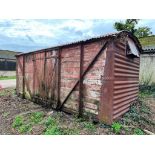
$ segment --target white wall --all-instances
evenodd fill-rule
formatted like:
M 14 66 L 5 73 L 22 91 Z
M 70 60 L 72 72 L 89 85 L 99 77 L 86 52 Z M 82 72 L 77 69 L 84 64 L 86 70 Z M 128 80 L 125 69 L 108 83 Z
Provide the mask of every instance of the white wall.
M 155 54 L 141 54 L 140 59 L 140 81 L 141 85 L 144 81 L 147 81 L 150 77 L 150 85 L 152 82 L 155 83 Z

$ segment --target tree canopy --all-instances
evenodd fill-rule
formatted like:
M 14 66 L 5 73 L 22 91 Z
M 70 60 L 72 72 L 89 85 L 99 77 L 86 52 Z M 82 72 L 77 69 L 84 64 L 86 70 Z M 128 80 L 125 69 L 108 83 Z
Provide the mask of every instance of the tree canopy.
M 139 21 L 139 19 L 128 19 L 126 20 L 124 21 L 126 22 L 119 21 L 121 22 L 115 22 L 114 24 L 114 28 L 118 31 L 126 30 L 129 31 L 139 38 L 144 37 L 150 36 L 152 33 L 150 28 L 146 26 L 144 27 L 138 27 L 138 28 L 136 27 Z

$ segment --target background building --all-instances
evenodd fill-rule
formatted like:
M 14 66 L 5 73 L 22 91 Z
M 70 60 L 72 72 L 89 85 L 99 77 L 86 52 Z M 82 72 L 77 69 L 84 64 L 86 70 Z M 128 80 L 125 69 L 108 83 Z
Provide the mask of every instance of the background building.
M 16 74 L 16 60 L 15 55 L 20 53 L 18 52 L 11 51 L 5 50 L 0 50 L 0 76 L 15 76 Z
M 155 36 L 148 36 L 150 37 L 141 38 L 140 41 L 143 47 L 143 52 L 141 53 L 140 60 L 140 84 L 147 84 L 145 85 L 155 83 Z

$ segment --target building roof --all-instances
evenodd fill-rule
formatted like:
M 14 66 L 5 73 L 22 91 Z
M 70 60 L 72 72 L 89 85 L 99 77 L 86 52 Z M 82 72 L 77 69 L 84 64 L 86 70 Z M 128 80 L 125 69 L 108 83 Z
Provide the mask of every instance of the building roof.
M 142 54 L 144 54 L 149 53 L 147 54 L 151 53 L 149 54 L 155 54 L 155 45 L 153 46 L 154 45 L 150 46 L 145 46 L 144 45 Z
M 29 53 L 24 53 L 16 55 L 16 56 L 30 54 L 30 53 L 39 52 L 51 50 L 60 48 L 73 45 L 77 45 L 81 43 L 86 43 L 95 41 L 101 39 L 108 38 L 117 37 L 123 35 L 129 36 L 129 37 L 133 39 L 136 44 L 136 45 L 139 49 L 141 53 L 142 49 L 141 45 L 139 41 L 131 32 L 127 31 L 119 31 L 121 32 L 111 33 L 107 34 L 98 36 L 91 38 L 87 39 L 74 42 L 64 44 L 48 48 L 35 51 L 27 52 Z

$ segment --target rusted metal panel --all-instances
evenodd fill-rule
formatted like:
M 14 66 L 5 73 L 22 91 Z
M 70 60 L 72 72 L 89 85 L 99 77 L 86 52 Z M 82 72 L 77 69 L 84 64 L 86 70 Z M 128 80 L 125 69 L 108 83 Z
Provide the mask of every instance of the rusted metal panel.
M 139 86 L 139 58 L 131 58 L 127 56 L 125 51 L 126 43 L 125 41 L 124 44 L 124 48 L 120 47 L 123 46 L 122 43 L 117 43 L 116 50 L 116 51 L 114 54 L 114 84 L 113 91 L 114 89 L 113 102 L 113 118 L 114 120 L 118 118 L 127 111 L 128 111 L 131 104 L 138 96 Z

